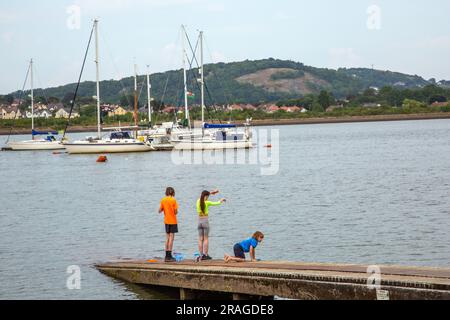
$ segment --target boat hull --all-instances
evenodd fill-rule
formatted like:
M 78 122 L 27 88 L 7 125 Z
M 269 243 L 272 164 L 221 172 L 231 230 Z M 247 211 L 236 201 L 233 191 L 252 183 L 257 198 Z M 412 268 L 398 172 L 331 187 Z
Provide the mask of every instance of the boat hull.
M 121 153 L 142 152 L 146 152 L 154 150 L 154 148 L 146 144 L 142 143 L 66 143 L 64 145 L 66 149 L 69 154 L 86 154 L 109 153 Z
M 174 145 L 170 144 L 157 144 L 153 145 L 152 143 L 152 147 L 157 151 L 170 151 L 174 149 Z
M 14 151 L 23 151 L 44 150 L 60 150 L 65 149 L 65 147 L 62 143 L 58 141 L 31 140 L 29 141 L 14 142 L 10 142 L 6 145 Z

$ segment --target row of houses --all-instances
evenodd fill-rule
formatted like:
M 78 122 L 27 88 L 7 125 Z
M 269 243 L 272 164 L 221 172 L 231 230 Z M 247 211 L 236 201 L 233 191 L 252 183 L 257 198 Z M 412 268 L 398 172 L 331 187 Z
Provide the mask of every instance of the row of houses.
M 293 106 L 282 106 L 280 107 L 274 104 L 265 104 L 256 106 L 249 104 L 233 104 L 231 105 L 218 105 L 212 106 L 213 109 L 231 112 L 232 111 L 243 111 L 248 110 L 253 111 L 260 110 L 269 113 L 273 113 L 279 111 L 283 111 L 291 113 L 297 112 L 301 112 L 303 113 L 309 111 L 303 107 Z M 164 113 L 173 113 L 177 108 L 172 106 L 167 106 L 161 111 Z M 178 108 L 178 113 L 179 112 L 183 112 L 184 108 Z M 193 107 L 189 107 L 190 111 Z
M 253 111 L 260 110 L 269 113 L 273 113 L 279 111 L 283 111 L 291 113 L 298 112 L 307 112 L 306 108 L 295 106 L 282 106 L 280 107 L 274 104 L 265 104 L 256 106 L 249 104 L 234 104 L 230 105 L 217 105 L 210 107 L 216 110 L 229 111 L 240 111 L 249 110 Z M 109 117 L 123 115 L 134 112 L 118 105 L 102 105 L 101 108 L 103 113 L 107 113 Z M 176 112 L 180 113 L 184 112 L 184 107 L 177 107 L 168 105 L 164 107 L 161 111 L 163 113 L 168 114 Z M 139 113 L 146 114 L 148 111 L 147 107 L 139 108 Z M 194 108 L 200 106 L 189 106 L 188 109 L 191 110 Z
M 69 108 L 65 108 L 62 103 L 58 103 L 46 105 L 39 103 L 34 104 L 33 117 L 36 118 L 62 118 L 67 119 L 69 118 L 70 110 Z M 30 105 L 25 112 L 19 108 L 20 104 L 16 102 L 10 105 L 0 105 L 0 119 L 9 119 L 32 118 L 31 107 Z M 107 114 L 110 117 L 124 115 L 133 112 L 118 105 L 103 104 L 101 107 L 102 112 Z M 80 117 L 80 113 L 75 110 L 73 110 L 70 118 L 75 118 Z
M 17 119 L 26 118 L 30 119 L 31 117 L 38 118 L 62 118 L 67 119 L 69 118 L 70 110 L 66 108 L 61 104 L 53 104 L 49 105 L 39 104 L 34 105 L 33 114 L 31 111 L 31 107 L 28 107 L 26 111 L 22 111 L 17 104 L 12 104 L 10 105 L 0 105 L 0 119 Z M 73 111 L 71 117 L 72 118 L 76 118 L 80 116 L 78 112 Z
M 289 113 L 305 113 L 309 111 L 302 106 L 278 106 L 274 104 L 264 104 L 256 106 L 249 104 L 233 104 L 231 105 L 218 105 L 211 107 L 217 110 L 228 111 L 243 111 L 247 110 L 254 111 L 259 110 L 271 114 L 279 111 L 283 111 Z M 37 103 L 39 104 L 34 105 L 34 118 L 69 118 L 70 110 L 66 108 L 60 103 L 46 105 Z M 18 104 L 12 104 L 10 105 L 0 105 L 0 119 L 7 119 L 30 118 L 32 117 L 30 106 L 26 112 L 20 111 Z M 108 117 L 121 116 L 132 113 L 134 111 L 115 104 L 103 104 L 101 107 L 102 113 L 107 115 Z M 169 114 L 176 112 L 181 113 L 185 110 L 183 107 L 167 106 L 161 110 L 162 113 Z M 345 104 L 331 105 L 326 109 L 327 113 L 337 109 L 343 108 Z M 381 105 L 377 103 L 365 103 L 362 107 L 369 108 L 380 107 Z M 440 103 L 436 102 L 430 106 L 446 106 L 449 102 Z M 148 113 L 147 107 L 139 108 L 139 113 L 144 114 Z M 80 116 L 79 112 L 73 111 L 72 112 L 71 118 L 76 118 Z M 188 110 L 192 110 L 195 106 L 190 106 Z
M 250 104 L 234 104 L 230 105 L 215 105 L 211 107 L 216 110 L 229 111 L 227 112 L 236 111 L 243 111 L 247 110 L 254 111 L 259 110 L 268 113 L 274 113 L 279 111 L 283 111 L 289 113 L 305 113 L 309 111 L 301 106 L 278 106 L 274 104 L 263 104 L 255 106 Z M 118 105 L 102 105 L 102 111 L 111 117 L 114 116 L 123 115 L 134 112 Z M 184 112 L 184 107 L 177 107 L 168 105 L 160 111 L 167 114 L 176 112 L 180 113 Z M 345 104 L 350 101 L 344 101 L 338 104 L 332 105 L 326 109 L 327 113 L 337 109 L 344 108 Z M 381 107 L 381 104 L 377 103 L 365 103 L 361 106 L 364 108 L 374 108 Z M 446 106 L 448 102 L 441 103 L 435 102 L 430 106 Z M 148 111 L 147 107 L 139 108 L 139 113 L 146 114 Z M 189 106 L 188 109 L 191 110 L 196 107 L 200 106 Z
M 230 111 L 241 111 L 248 110 L 253 111 L 260 110 L 267 113 L 274 113 L 280 111 L 291 113 L 298 112 L 304 113 L 309 111 L 303 107 L 297 106 L 278 106 L 274 104 L 264 104 L 256 106 L 249 104 L 234 104 L 230 105 L 218 105 L 211 107 L 217 110 Z M 38 118 L 62 118 L 67 119 L 69 116 L 70 110 L 60 103 L 46 105 L 38 103 L 34 105 L 33 117 Z M 18 104 L 0 105 L 0 119 L 32 118 L 31 109 L 29 106 L 25 112 L 20 109 Z M 101 104 L 101 112 L 109 117 L 122 116 L 133 112 L 134 111 L 116 104 Z M 176 112 L 181 113 L 185 110 L 183 107 L 167 106 L 160 111 L 163 113 L 168 114 Z M 145 114 L 149 113 L 147 107 L 139 108 L 139 113 Z M 73 118 L 79 117 L 81 115 L 74 110 L 71 116 Z M 190 106 L 188 110 L 192 110 L 196 106 Z
M 309 111 L 305 108 L 301 106 L 279 106 L 272 104 L 270 105 L 261 105 L 257 108 L 268 113 L 274 113 L 279 111 L 283 111 L 289 113 L 294 113 L 296 112 L 305 113 Z

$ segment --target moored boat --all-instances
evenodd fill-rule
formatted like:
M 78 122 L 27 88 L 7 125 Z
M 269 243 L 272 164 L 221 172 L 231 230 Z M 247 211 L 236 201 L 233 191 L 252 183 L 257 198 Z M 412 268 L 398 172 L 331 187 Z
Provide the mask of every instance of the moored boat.
M 97 103 L 97 136 L 88 138 L 83 140 L 79 140 L 72 142 L 67 141 L 63 143 L 69 154 L 84 154 L 107 153 L 149 152 L 155 149 L 149 143 L 132 137 L 128 131 L 122 131 L 123 128 L 109 128 L 109 130 L 113 130 L 109 137 L 102 137 L 102 132 L 100 114 L 100 87 L 99 62 L 98 39 L 98 20 L 95 20 L 93 28 L 95 32 L 96 46 L 96 87 L 97 93 L 96 97 Z M 135 123 L 137 114 L 135 109 Z M 136 83 L 135 85 L 135 95 L 136 93 Z M 133 128 L 137 131 L 137 126 Z
M 29 66 L 31 89 L 30 95 L 31 101 L 31 118 L 32 140 L 20 141 L 11 141 L 6 144 L 7 148 L 14 151 L 51 150 L 57 150 L 64 149 L 64 145 L 53 136 L 59 133 L 55 132 L 40 132 L 35 130 L 34 123 L 34 96 L 33 73 L 33 59 L 31 59 Z M 36 139 L 34 138 L 39 135 L 45 135 L 48 136 L 44 139 Z
M 38 132 L 33 130 L 32 133 L 33 139 L 31 140 L 22 141 L 14 142 L 9 142 L 7 145 L 11 150 L 16 151 L 21 151 L 42 150 L 60 150 L 65 148 L 63 144 L 55 138 L 53 134 L 56 134 L 56 132 L 47 132 L 49 133 Z M 46 139 L 34 139 L 35 135 L 47 135 Z
M 252 134 L 248 123 L 243 131 L 238 130 L 235 124 L 217 124 L 219 125 L 205 123 L 201 134 L 183 135 L 171 140 L 174 145 L 176 150 L 209 150 L 232 149 L 248 149 L 253 147 Z
M 232 124 L 213 124 L 205 123 L 205 87 L 203 53 L 203 31 L 199 31 L 200 62 L 199 73 L 200 78 L 198 80 L 200 84 L 201 98 L 201 129 L 193 130 L 186 134 L 182 134 L 171 137 L 171 141 L 175 146 L 175 150 L 209 150 L 232 149 L 248 149 L 253 147 L 252 138 L 252 134 L 250 126 L 251 119 L 247 119 L 244 131 L 238 129 L 236 125 Z M 187 38 L 187 34 L 183 27 L 184 32 Z M 186 95 L 186 85 L 185 87 L 185 97 Z M 194 57 L 195 59 L 195 52 L 193 52 Z
M 117 131 L 111 133 L 109 137 L 100 139 L 93 137 L 82 140 L 64 143 L 65 148 L 69 154 L 85 154 L 108 153 L 118 153 L 141 152 L 147 152 L 155 149 L 147 142 L 140 141 L 131 137 L 130 133 L 126 131 Z

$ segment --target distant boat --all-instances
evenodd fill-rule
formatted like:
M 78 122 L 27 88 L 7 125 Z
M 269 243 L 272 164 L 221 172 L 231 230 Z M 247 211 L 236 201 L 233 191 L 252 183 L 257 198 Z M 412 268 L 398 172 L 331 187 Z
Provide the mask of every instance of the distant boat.
M 96 137 L 87 138 L 86 140 L 75 141 L 71 143 L 69 142 L 64 144 L 68 153 L 71 154 L 85 154 L 108 153 L 118 153 L 141 152 L 146 152 L 156 150 L 148 143 L 142 142 L 133 138 L 129 131 L 124 130 L 127 129 L 122 127 L 120 128 L 109 128 L 114 131 L 111 132 L 108 138 L 97 139 Z
M 152 127 L 151 89 L 150 76 L 149 71 L 147 71 L 147 94 L 148 106 L 149 128 L 148 130 L 143 130 L 138 133 L 139 136 L 143 136 L 158 150 L 170 150 L 174 147 L 169 145 L 171 138 L 180 135 L 184 135 L 192 133 L 190 123 L 188 103 L 187 77 L 186 62 L 186 56 L 187 58 L 185 41 L 183 39 L 183 57 L 182 61 L 184 97 L 184 102 L 185 118 L 182 124 L 177 121 L 171 122 L 165 122 L 158 126 Z M 182 32 L 186 33 L 185 27 L 182 24 Z
M 100 89 L 99 84 L 100 80 L 99 69 L 98 33 L 98 20 L 94 20 L 94 24 L 96 44 L 96 74 L 97 94 L 96 98 L 97 102 L 97 137 L 89 138 L 72 142 L 64 142 L 64 146 L 69 154 L 81 154 L 104 153 L 118 153 L 141 152 L 146 152 L 154 150 L 150 143 L 133 138 L 128 131 L 123 131 L 124 128 L 109 128 L 114 130 L 107 139 L 101 136 L 100 111 Z
M 66 148 L 61 142 L 56 140 L 54 136 L 58 132 L 38 132 L 34 130 L 32 132 L 33 139 L 37 135 L 47 135 L 46 139 L 36 139 L 24 141 L 14 142 L 10 142 L 6 145 L 14 151 L 21 151 L 44 150 L 58 150 Z
M 232 149 L 247 149 L 253 147 L 250 123 L 251 119 L 247 119 L 244 132 L 238 130 L 237 126 L 233 124 L 209 124 L 205 122 L 204 112 L 205 108 L 204 90 L 205 85 L 204 76 L 203 47 L 203 31 L 199 31 L 200 55 L 200 77 L 199 81 L 201 86 L 201 119 L 202 127 L 189 133 L 172 136 L 171 142 L 175 145 L 175 150 L 209 150 Z M 185 87 L 185 96 L 186 94 L 186 85 Z
M 32 131 L 32 140 L 21 141 L 17 142 L 8 142 L 7 147 L 14 151 L 21 151 L 44 150 L 57 150 L 65 148 L 63 144 L 53 136 L 59 134 L 56 132 L 40 132 L 35 130 L 34 125 L 34 99 L 33 76 L 33 60 L 31 58 L 29 68 L 30 68 L 31 84 L 31 109 Z M 39 135 L 44 135 L 48 136 L 44 139 L 35 139 L 35 136 Z
M 211 124 L 205 123 L 203 128 L 202 133 L 187 135 L 181 135 L 171 140 L 175 150 L 209 150 L 232 149 L 248 149 L 253 147 L 251 130 L 249 124 L 246 124 L 244 132 L 238 130 L 236 125 L 232 124 Z
M 151 146 L 157 151 L 169 151 L 173 149 L 175 144 L 171 143 L 169 136 L 162 136 L 160 137 L 153 137 L 150 141 Z

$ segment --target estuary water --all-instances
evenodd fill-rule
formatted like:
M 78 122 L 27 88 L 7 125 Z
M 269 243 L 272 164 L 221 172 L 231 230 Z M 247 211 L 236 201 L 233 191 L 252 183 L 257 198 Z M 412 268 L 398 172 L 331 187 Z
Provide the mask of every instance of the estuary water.
M 304 125 L 256 128 L 257 132 L 279 130 L 279 141 L 272 141 L 274 153 L 279 148 L 279 168 L 270 175 L 262 175 L 260 164 L 178 164 L 170 152 L 108 155 L 109 162 L 102 164 L 96 163 L 96 155 L 55 155 L 50 152 L 0 152 L 0 299 L 169 299 L 171 294 L 122 283 L 104 276 L 93 267 L 94 263 L 124 258 L 148 259 L 163 254 L 165 236 L 162 217 L 156 212 L 166 187 L 174 186 L 179 204 L 179 232 L 176 236 L 174 251 L 182 253 L 189 259 L 197 252 L 197 240 L 195 203 L 202 190 L 220 189 L 220 196 L 228 200 L 223 206 L 210 208 L 211 239 L 210 255 L 220 259 L 224 253 L 232 253 L 233 244 L 250 236 L 256 229 L 265 233 L 265 240 L 257 249 L 257 257 L 266 260 L 288 260 L 292 261 L 431 266 L 450 266 L 450 120 L 417 121 Z M 81 289 L 69 290 L 66 285 L 68 277 L 67 268 L 74 265 L 81 269 Z M 236 151 L 248 156 L 260 149 Z M 70 135 L 72 139 L 87 136 L 83 133 Z M 28 139 L 28 136 L 14 136 L 13 140 Z M 7 137 L 0 137 L 1 146 Z

